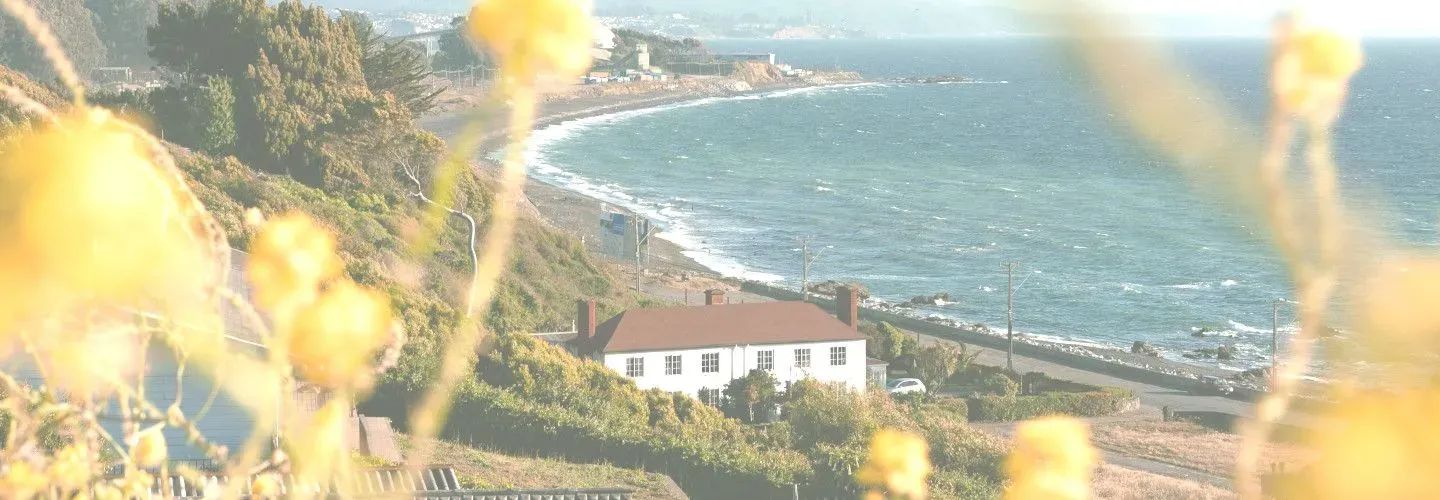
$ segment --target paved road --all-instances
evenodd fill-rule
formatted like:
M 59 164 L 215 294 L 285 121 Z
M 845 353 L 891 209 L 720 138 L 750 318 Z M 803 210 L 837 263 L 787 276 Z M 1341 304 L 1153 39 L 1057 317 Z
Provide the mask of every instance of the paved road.
M 1137 382 L 1108 375 L 1074 368 L 1056 363 L 1022 356 L 1017 354 L 1014 358 L 1015 370 L 1021 373 L 1036 371 L 1058 379 L 1069 380 L 1091 385 L 1117 387 L 1133 390 L 1142 405 L 1155 409 L 1158 418 L 1158 408 L 1166 406 L 1176 409 L 1199 411 L 1216 411 L 1239 415 L 1250 415 L 1253 411 L 1253 403 L 1223 397 L 1191 395 L 1183 391 Z M 981 353 L 975 361 L 981 364 L 996 366 L 1006 366 L 1006 352 L 967 345 L 968 350 L 979 349 Z M 954 343 L 954 341 L 920 334 L 921 346 L 936 342 Z

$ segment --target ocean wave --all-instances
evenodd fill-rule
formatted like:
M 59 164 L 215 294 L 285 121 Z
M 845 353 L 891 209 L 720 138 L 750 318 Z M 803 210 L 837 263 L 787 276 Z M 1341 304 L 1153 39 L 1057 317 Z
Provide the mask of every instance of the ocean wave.
M 650 219 L 660 227 L 657 237 L 671 242 L 681 247 L 683 254 L 705 267 L 725 276 L 768 282 L 779 281 L 782 276 L 751 270 L 736 260 L 713 251 L 695 235 L 689 221 L 693 214 L 667 203 L 658 203 L 642 199 L 627 192 L 626 187 L 613 183 L 601 183 L 568 171 L 548 162 L 547 149 L 589 128 L 613 124 L 635 118 L 678 109 L 712 105 L 720 102 L 778 98 L 870 86 L 874 83 L 857 83 L 792 89 L 739 96 L 703 98 L 660 106 L 622 111 L 560 122 L 534 131 L 524 157 L 531 176 L 537 180 L 620 207 Z M 676 159 L 689 159 L 688 156 L 680 155 Z
M 815 186 L 814 190 L 817 192 L 833 192 L 836 191 L 832 188 L 827 187 L 823 186 Z

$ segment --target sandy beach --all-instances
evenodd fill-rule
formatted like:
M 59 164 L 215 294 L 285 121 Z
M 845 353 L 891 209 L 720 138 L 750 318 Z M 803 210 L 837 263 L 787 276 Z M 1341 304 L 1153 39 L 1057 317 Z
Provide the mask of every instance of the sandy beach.
M 796 88 L 860 82 L 859 75 L 844 72 L 813 79 L 752 82 L 731 78 L 702 77 L 666 82 L 646 82 L 566 87 L 547 94 L 543 100 L 536 128 L 582 118 L 667 105 L 704 98 L 734 96 Z M 722 277 L 685 256 L 683 248 L 662 238 L 652 238 L 642 279 L 644 292 L 657 299 L 677 303 L 696 303 L 703 299 L 703 289 L 727 288 L 730 300 L 739 302 L 776 300 L 769 296 L 741 291 L 739 280 Z M 595 255 L 603 255 L 599 250 L 600 217 L 605 212 L 630 212 L 625 209 L 579 193 L 532 179 L 525 187 L 525 194 L 535 214 L 549 225 L 582 239 Z M 448 140 L 454 137 L 469 120 L 479 116 L 486 124 L 486 137 L 476 161 L 477 169 L 496 168 L 486 157 L 504 145 L 501 133 L 503 125 L 493 118 L 500 113 L 485 113 L 484 88 L 471 88 L 451 93 L 442 109 L 421 119 L 422 126 Z M 1026 338 L 1025 343 L 1165 373 L 1193 378 L 1203 375 L 1225 377 L 1234 373 L 1220 369 L 1131 353 L 1123 350 L 1048 343 Z M 631 260 L 608 258 L 618 278 L 628 281 L 635 279 Z
M 810 77 L 778 80 L 763 77 L 687 77 L 674 81 L 571 86 L 550 91 L 543 98 L 535 129 L 571 120 L 662 106 L 711 97 L 728 97 L 790 89 L 861 82 L 859 74 L 842 72 L 838 73 L 816 73 Z M 683 248 L 662 238 L 652 238 L 645 273 L 646 291 L 667 300 L 680 302 L 701 297 L 697 292 L 708 288 L 723 287 L 738 292 L 738 282 L 725 279 L 684 255 Z M 630 213 L 627 209 L 533 179 L 525 187 L 526 197 L 541 219 L 556 228 L 581 238 L 592 251 L 598 250 L 601 214 L 607 212 Z M 448 92 L 440 109 L 418 120 L 422 126 L 448 141 L 457 135 L 469 120 L 479 118 L 484 124 L 485 137 L 476 160 L 476 168 L 485 169 L 496 167 L 486 158 L 505 144 L 501 132 L 503 126 L 487 108 L 486 87 L 475 87 Z M 628 260 L 614 260 L 616 271 L 633 281 L 633 268 Z M 762 297 L 742 293 L 737 300 L 769 300 Z

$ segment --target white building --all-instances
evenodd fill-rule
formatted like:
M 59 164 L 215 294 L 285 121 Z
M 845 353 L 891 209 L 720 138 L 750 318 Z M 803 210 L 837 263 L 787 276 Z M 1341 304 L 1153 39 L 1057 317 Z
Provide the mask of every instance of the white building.
M 866 384 L 866 340 L 858 331 L 854 293 L 842 293 L 841 305 L 835 316 L 808 302 L 770 302 L 726 305 L 722 290 L 707 291 L 706 305 L 628 310 L 596 326 L 593 301 L 580 302 L 577 341 L 580 351 L 604 363 L 609 368 L 634 380 L 640 388 L 682 392 L 704 398 L 713 397 L 731 381 L 757 369 L 769 370 L 783 385 L 810 377 L 825 382 L 839 382 L 860 391 Z

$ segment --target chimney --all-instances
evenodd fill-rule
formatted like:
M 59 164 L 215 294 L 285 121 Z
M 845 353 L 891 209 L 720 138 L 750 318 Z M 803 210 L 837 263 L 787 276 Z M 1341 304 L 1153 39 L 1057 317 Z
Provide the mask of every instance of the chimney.
M 576 340 L 582 344 L 588 342 L 594 337 L 596 325 L 596 302 L 593 300 L 579 300 L 577 303 L 577 318 L 576 322 L 577 336 Z
M 858 329 L 858 295 L 852 287 L 848 286 L 838 286 L 835 294 L 836 302 L 836 315 L 839 320 L 852 328 Z
M 725 291 L 722 289 L 710 289 L 705 292 L 706 297 L 705 302 L 706 306 L 713 305 L 720 305 L 726 303 L 725 296 Z

